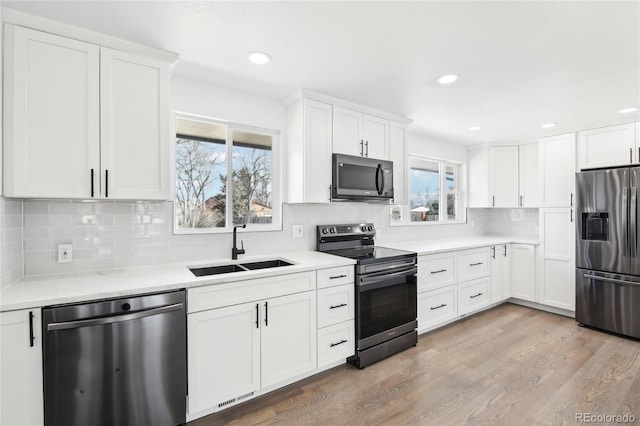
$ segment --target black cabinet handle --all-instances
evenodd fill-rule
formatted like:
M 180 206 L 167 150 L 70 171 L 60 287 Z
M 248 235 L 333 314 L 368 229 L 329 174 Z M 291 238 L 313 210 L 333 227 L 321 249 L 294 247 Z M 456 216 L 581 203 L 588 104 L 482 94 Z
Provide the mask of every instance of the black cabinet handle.
M 480 296 L 484 294 L 482 293 L 478 293 L 478 294 L 470 296 L 468 296 L 472 299 Z
M 333 309 L 340 308 L 348 305 L 346 303 L 342 303 L 342 304 L 330 306 L 330 309 Z
M 431 307 L 430 310 L 436 310 L 447 306 L 447 304 L 442 304 L 440 305 L 435 307 Z
M 29 331 L 30 347 L 33 347 L 34 345 L 34 340 L 35 340 L 33 324 L 34 315 L 32 311 L 30 311 L 29 314 Z
M 506 257 L 507 257 L 507 247 L 505 244 L 503 247 L 504 252 L 503 250 L 503 256 Z
M 105 170 L 105 197 L 109 198 L 108 197 L 108 185 L 109 183 L 108 170 Z
M 480 262 L 476 263 L 472 263 L 468 265 L 470 266 L 476 266 L 484 264 L 482 263 L 484 262 Z
M 495 259 L 496 257 L 496 248 L 494 245 L 492 248 L 492 258 Z
M 368 143 L 370 142 L 366 141 L 365 143 L 366 151 L 365 156 L 367 157 L 369 156 Z
M 348 277 L 347 276 L 346 274 L 340 274 L 342 275 L 332 276 L 331 275 L 330 279 L 336 279 Z
M 630 163 L 634 162 L 633 161 L 632 158 L 633 152 L 632 154 L 633 149 L 632 148 L 628 149 L 630 150 Z
M 345 343 L 348 341 L 344 339 L 336 343 L 332 343 L 331 342 L 330 347 L 334 347 Z
M 268 326 L 268 302 L 265 302 L 265 326 Z
M 524 196 L 520 195 L 520 207 L 524 206 L 523 205 L 523 197 Z
M 259 328 L 259 305 L 257 302 L 255 307 L 256 311 L 256 318 L 255 325 L 256 323 L 256 328 Z
M 448 271 L 445 269 L 441 269 L 443 270 L 433 271 L 429 272 L 432 274 L 436 274 Z
M 361 146 L 361 153 L 360 153 L 363 158 L 364 156 L 364 140 L 361 140 L 360 144 Z
M 495 207 L 495 196 L 492 196 L 492 207 Z
M 94 169 L 91 169 L 90 173 L 91 189 L 91 196 L 93 199 L 94 195 Z

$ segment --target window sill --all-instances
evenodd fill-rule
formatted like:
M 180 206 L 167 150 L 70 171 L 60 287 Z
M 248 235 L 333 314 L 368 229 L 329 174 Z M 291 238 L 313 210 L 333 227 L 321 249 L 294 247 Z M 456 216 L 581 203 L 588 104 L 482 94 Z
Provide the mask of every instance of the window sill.
M 217 234 L 228 234 L 233 232 L 233 228 L 178 228 L 174 227 L 173 232 L 174 235 L 194 235 Z M 282 231 L 283 229 L 281 224 L 262 225 L 248 224 L 246 228 L 242 229 L 239 233 L 256 232 L 271 232 Z
M 453 221 L 441 222 L 437 221 L 429 222 L 399 222 L 391 221 L 390 224 L 391 227 L 408 226 L 410 227 L 415 226 L 426 226 L 449 225 L 462 225 L 468 222 L 461 220 L 459 221 Z

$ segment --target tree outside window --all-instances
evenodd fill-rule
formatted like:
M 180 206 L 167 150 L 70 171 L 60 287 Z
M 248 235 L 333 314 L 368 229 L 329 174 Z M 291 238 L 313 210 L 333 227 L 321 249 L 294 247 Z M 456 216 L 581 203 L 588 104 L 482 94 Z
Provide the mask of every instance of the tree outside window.
M 409 156 L 410 167 L 409 176 L 409 214 L 409 220 L 414 223 L 423 222 L 444 222 L 460 220 L 459 215 L 459 176 L 460 164 L 419 156 Z

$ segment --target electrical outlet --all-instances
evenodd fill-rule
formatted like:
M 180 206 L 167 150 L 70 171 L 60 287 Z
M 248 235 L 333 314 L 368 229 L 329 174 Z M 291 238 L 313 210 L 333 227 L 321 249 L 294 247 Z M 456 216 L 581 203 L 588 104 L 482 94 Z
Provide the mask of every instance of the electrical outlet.
M 295 238 L 299 238 L 303 237 L 303 225 L 293 225 L 292 228 L 292 236 Z
M 61 244 L 59 245 L 58 246 L 58 263 L 67 263 L 72 261 L 72 245 L 70 244 Z

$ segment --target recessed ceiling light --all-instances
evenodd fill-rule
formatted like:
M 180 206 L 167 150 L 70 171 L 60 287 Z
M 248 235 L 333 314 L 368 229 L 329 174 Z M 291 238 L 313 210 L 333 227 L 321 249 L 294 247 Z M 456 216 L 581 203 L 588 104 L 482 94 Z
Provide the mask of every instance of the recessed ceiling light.
M 483 126 L 473 126 L 468 129 L 471 131 L 477 131 L 483 129 Z
M 546 123 L 541 125 L 542 128 L 551 128 L 556 126 L 556 124 L 554 123 Z
M 622 114 L 634 112 L 638 110 L 638 108 L 634 107 L 629 107 L 631 108 L 626 108 L 619 110 L 619 113 L 624 113 Z
M 438 82 L 441 84 L 445 85 L 450 84 L 454 82 L 458 79 L 458 75 L 454 74 L 446 74 L 448 75 L 444 75 L 438 78 Z
M 249 59 L 252 63 L 256 64 L 261 65 L 269 63 L 272 59 L 270 55 L 264 52 L 258 51 L 253 51 L 248 54 Z

